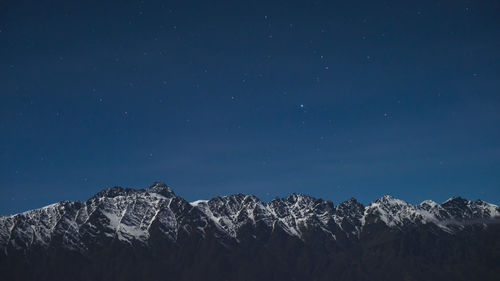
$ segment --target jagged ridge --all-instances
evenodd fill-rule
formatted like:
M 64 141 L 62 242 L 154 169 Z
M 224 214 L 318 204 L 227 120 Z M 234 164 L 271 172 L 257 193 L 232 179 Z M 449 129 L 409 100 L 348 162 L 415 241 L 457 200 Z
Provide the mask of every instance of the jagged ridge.
M 400 230 L 425 225 L 434 225 L 438 231 L 453 233 L 462 229 L 469 223 L 483 223 L 500 215 L 500 207 L 480 200 L 473 202 L 456 196 L 441 204 L 428 200 L 417 205 L 413 205 L 387 195 L 366 206 L 362 205 L 353 198 L 336 206 L 331 202 L 301 194 L 293 194 L 285 198 L 278 198 L 266 203 L 251 195 L 238 194 L 197 201 L 190 203 L 175 194 L 166 184 L 157 182 L 148 188 L 139 190 L 127 188 L 115 187 L 104 189 L 85 202 L 72 202 L 66 201 L 18 214 L 0 217 L 0 247 L 7 256 L 9 251 L 26 250 L 33 248 L 46 248 L 53 244 L 61 245 L 66 248 L 83 252 L 93 246 L 94 241 L 109 239 L 131 244 L 138 243 L 147 244 L 152 235 L 158 235 L 170 241 L 176 241 L 180 235 L 189 235 L 194 233 L 204 237 L 210 235 L 224 243 L 228 241 L 238 242 L 242 239 L 264 239 L 273 233 L 280 232 L 306 241 L 312 232 L 321 234 L 332 241 L 357 240 L 367 225 L 381 224 L 387 227 Z

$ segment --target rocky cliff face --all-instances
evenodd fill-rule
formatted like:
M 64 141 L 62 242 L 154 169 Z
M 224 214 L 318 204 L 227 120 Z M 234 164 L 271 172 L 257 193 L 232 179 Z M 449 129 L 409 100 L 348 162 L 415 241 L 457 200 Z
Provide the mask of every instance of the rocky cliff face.
M 62 202 L 19 214 L 0 217 L 0 276 L 12 280 L 343 280 L 454 280 L 465 280 L 468 276 L 475 280 L 493 280 L 500 275 L 500 234 L 498 222 L 500 207 L 479 200 L 474 202 L 457 197 L 452 198 L 441 204 L 427 200 L 415 206 L 390 196 L 385 196 L 364 207 L 353 198 L 336 206 L 331 202 L 299 194 L 293 194 L 285 198 L 278 198 L 266 203 L 251 195 L 238 194 L 197 201 L 191 203 L 178 196 L 164 183 L 155 183 L 150 188 L 138 190 L 115 187 L 103 190 L 85 202 Z

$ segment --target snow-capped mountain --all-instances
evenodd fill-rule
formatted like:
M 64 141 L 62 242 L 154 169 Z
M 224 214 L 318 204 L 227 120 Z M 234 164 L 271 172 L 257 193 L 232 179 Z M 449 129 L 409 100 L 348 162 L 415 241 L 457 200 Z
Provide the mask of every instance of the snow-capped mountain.
M 228 239 L 238 239 L 242 231 L 259 226 L 271 232 L 279 228 L 289 235 L 304 239 L 304 231 L 312 228 L 322 231 L 335 240 L 339 233 L 348 237 L 357 237 L 367 224 L 382 223 L 391 228 L 399 229 L 427 224 L 433 224 L 444 231 L 451 232 L 457 231 L 462 225 L 482 219 L 481 223 L 486 224 L 488 220 L 500 215 L 500 207 L 480 200 L 473 202 L 456 196 L 440 204 L 428 200 L 417 205 L 413 205 L 387 195 L 364 207 L 353 198 L 336 206 L 332 202 L 314 198 L 301 194 L 293 194 L 285 198 L 278 198 L 266 203 L 251 195 L 238 194 L 197 201 L 189 203 L 177 195 L 164 183 L 155 183 L 150 188 L 138 190 L 118 187 L 103 190 L 85 202 L 71 202 L 65 201 L 34 210 L 18 214 L 0 217 L 0 246 L 4 252 L 8 253 L 9 249 L 28 249 L 33 246 L 47 247 L 55 240 L 67 248 L 85 251 L 88 247 L 84 241 L 91 241 L 97 237 L 110 238 L 129 243 L 147 243 L 151 235 L 151 229 L 155 228 L 163 234 L 166 239 L 175 241 L 180 231 L 188 233 L 197 232 L 206 235 L 208 228 L 214 235 Z
M 474 202 L 458 197 L 453 197 L 441 204 L 429 200 L 414 205 L 386 195 L 365 207 L 352 198 L 336 206 L 331 202 L 301 194 L 293 194 L 285 198 L 277 198 L 269 202 L 264 202 L 252 195 L 236 194 L 189 202 L 178 196 L 165 184 L 157 182 L 145 189 L 134 189 L 115 187 L 103 190 L 85 202 L 73 202 L 65 201 L 15 215 L 0 216 L 0 275 L 17 276 L 10 266 L 21 266 L 27 262 L 38 265 L 41 257 L 58 260 L 76 255 L 76 260 L 85 265 L 96 267 L 95 260 L 110 262 L 115 255 L 128 262 L 140 257 L 145 260 L 156 258 L 175 269 L 176 278 L 166 280 L 184 280 L 189 274 L 183 269 L 172 265 L 172 261 L 182 257 L 207 270 L 200 262 L 213 256 L 226 261 L 226 257 L 218 256 L 223 253 L 238 260 L 250 253 L 260 257 L 272 249 L 285 255 L 319 255 L 318 259 L 326 266 L 332 262 L 328 256 L 340 253 L 349 257 L 355 253 L 362 254 L 374 250 L 373 245 L 382 245 L 397 238 L 399 242 L 416 239 L 428 240 L 430 235 L 449 241 L 450 245 L 468 235 L 496 233 L 500 211 L 498 206 L 479 200 Z M 38 273 L 32 272 L 23 277 L 8 280 L 28 280 Z M 291 265 L 279 263 L 280 268 L 288 270 Z M 389 251 L 386 245 L 376 251 Z M 133 256 L 121 257 L 124 251 Z M 421 247 L 408 242 L 411 247 Z M 61 276 L 61 268 L 55 276 Z M 241 280 L 233 277 L 226 280 Z M 124 277 L 115 280 L 130 280 Z M 314 253 L 309 253 L 310 249 L 316 249 Z M 95 278 L 75 280 L 96 280 Z M 335 262 L 329 266 L 337 267 Z M 286 280 L 278 278 L 268 280 Z

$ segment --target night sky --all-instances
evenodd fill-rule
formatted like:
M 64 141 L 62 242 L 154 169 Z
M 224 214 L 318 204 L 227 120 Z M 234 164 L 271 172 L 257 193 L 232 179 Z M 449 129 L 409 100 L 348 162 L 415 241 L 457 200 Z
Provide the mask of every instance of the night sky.
M 415 204 L 428 198 L 441 202 L 454 195 L 500 204 L 500 2 L 494 1 L 118 1 L 11 1 L 0 3 L 0 215 L 41 207 L 62 200 L 85 200 L 102 188 L 116 186 L 144 188 L 156 181 L 164 181 L 187 200 L 207 199 L 220 194 L 251 193 L 266 201 L 295 192 L 304 193 L 338 203 L 353 196 L 366 204 L 387 193 Z

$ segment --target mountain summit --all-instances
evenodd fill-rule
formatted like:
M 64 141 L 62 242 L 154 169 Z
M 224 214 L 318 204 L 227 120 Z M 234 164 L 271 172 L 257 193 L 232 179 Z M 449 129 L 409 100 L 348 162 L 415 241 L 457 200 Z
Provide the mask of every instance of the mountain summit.
M 465 275 L 458 274 L 467 268 L 487 279 L 497 273 L 489 264 L 500 259 L 500 249 L 490 245 L 500 245 L 498 218 L 500 211 L 498 206 L 480 200 L 473 202 L 456 196 L 440 204 L 429 200 L 413 205 L 386 195 L 365 207 L 352 198 L 336 206 L 331 202 L 301 194 L 293 194 L 285 198 L 278 198 L 266 203 L 251 195 L 238 194 L 197 201 L 191 203 L 178 196 L 164 183 L 157 182 L 145 189 L 115 187 L 104 189 L 85 202 L 65 201 L 27 212 L 0 217 L 0 276 L 6 276 L 8 280 L 253 280 L 269 280 L 371 280 L 370 276 L 378 276 L 385 280 L 417 279 L 440 280 L 441 272 L 434 263 L 439 261 L 455 280 L 464 280 Z M 386 273 L 397 272 L 398 267 L 409 268 L 407 275 L 396 274 L 392 277 Z M 64 275 L 78 273 L 70 278 Z M 21 269 L 29 265 L 28 271 Z M 461 260 L 466 266 L 459 266 Z

